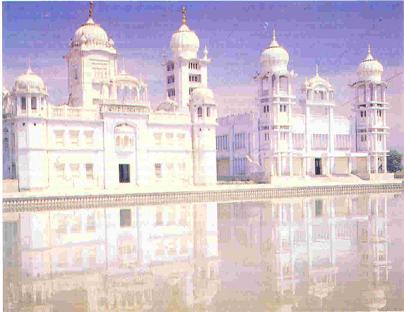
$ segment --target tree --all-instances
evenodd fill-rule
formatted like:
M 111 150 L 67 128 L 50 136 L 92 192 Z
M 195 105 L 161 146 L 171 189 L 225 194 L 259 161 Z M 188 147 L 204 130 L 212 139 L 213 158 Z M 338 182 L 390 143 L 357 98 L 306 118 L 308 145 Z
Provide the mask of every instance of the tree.
M 388 156 L 387 157 L 387 168 L 388 172 L 397 172 L 401 170 L 402 168 L 402 155 L 399 151 L 395 150 L 391 150 Z

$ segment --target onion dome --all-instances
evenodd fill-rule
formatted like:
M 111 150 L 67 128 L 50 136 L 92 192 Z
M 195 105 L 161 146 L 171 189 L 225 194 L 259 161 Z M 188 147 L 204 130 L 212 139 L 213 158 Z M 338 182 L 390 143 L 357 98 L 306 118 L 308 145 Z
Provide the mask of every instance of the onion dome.
M 372 56 L 370 46 L 370 44 L 368 48 L 368 53 L 365 59 L 360 63 L 358 67 L 357 72 L 358 75 L 361 80 L 368 81 L 381 82 L 381 76 L 384 70 L 382 64 Z
M 195 89 L 194 89 L 191 94 L 191 102 L 196 105 L 207 104 L 215 104 L 214 95 L 212 90 L 208 88 L 204 87 L 199 87 Z
M 268 47 L 263 51 L 260 58 L 261 68 L 263 73 L 270 72 L 280 74 L 287 74 L 287 67 L 289 60 L 289 56 L 287 51 L 283 47 L 279 45 L 276 39 L 275 29 L 273 33 L 272 41 Z
M 113 41 L 109 38 L 106 32 L 100 25 L 95 23 L 92 17 L 93 13 L 93 3 L 91 0 L 89 11 L 89 17 L 87 21 L 77 29 L 72 40 L 72 46 L 79 46 L 83 44 L 89 44 L 97 46 L 105 47 L 109 47 L 113 45 Z
M 33 73 L 30 66 L 29 66 L 25 74 L 20 75 L 17 79 L 15 83 L 15 91 L 18 92 L 22 92 L 31 93 L 29 92 L 38 93 L 42 93 L 46 94 L 47 93 L 45 84 L 41 77 Z
M 172 35 L 170 43 L 170 47 L 175 57 L 180 57 L 185 59 L 189 59 L 196 58 L 200 43 L 199 44 L 199 39 L 195 33 L 186 25 L 186 11 L 183 6 L 182 13 L 182 24 L 178 30 Z
M 97 25 L 91 17 L 87 21 L 87 22 L 78 28 L 75 33 L 73 39 L 73 45 L 80 45 L 85 42 L 96 45 L 107 46 L 109 39 L 107 34 L 103 28 L 98 24 Z
M 304 86 L 304 87 L 309 88 L 314 88 L 318 86 L 322 86 L 329 90 L 333 89 L 333 88 L 330 82 L 319 75 L 318 66 L 317 64 L 316 66 L 316 75 L 308 80 L 309 81 L 305 81 Z

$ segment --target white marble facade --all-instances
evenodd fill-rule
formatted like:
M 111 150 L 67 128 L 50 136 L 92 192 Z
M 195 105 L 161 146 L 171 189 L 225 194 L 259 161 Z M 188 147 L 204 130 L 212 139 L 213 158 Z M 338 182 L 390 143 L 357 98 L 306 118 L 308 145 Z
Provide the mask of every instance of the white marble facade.
M 271 44 L 262 52 L 260 60 L 261 67 L 260 72 L 254 78 L 257 84 L 256 104 L 252 105 L 252 112 L 219 118 L 218 123 L 216 143 L 217 147 L 217 166 L 219 179 L 255 179 L 272 182 L 315 176 L 334 176 L 355 174 L 364 179 L 388 178 L 386 162 L 388 126 L 386 120 L 386 111 L 388 107 L 385 94 L 386 84 L 382 79 L 383 67 L 372 55 L 369 47 L 367 57 L 359 64 L 357 81 L 352 85 L 355 93 L 351 116 L 337 116 L 334 111 L 337 104 L 334 98 L 335 90 L 329 81 L 321 77 L 317 66 L 315 75 L 311 79 L 307 79 L 301 87 L 301 99 L 297 100 L 294 89 L 294 80 L 296 76 L 293 70 L 288 70 L 289 54 L 278 42 L 274 32 Z
M 88 20 L 76 30 L 65 57 L 68 68 L 68 102 L 62 105 L 49 104 L 46 83 L 29 67 L 26 73 L 18 77 L 12 90 L 3 90 L 3 179 L 18 179 L 19 190 L 61 188 L 99 188 L 112 189 L 124 186 L 152 186 L 160 184 L 181 185 L 207 185 L 216 183 L 216 164 L 215 133 L 217 112 L 213 93 L 207 86 L 207 67 L 210 61 L 206 46 L 202 58 L 198 58 L 199 40 L 196 34 L 187 26 L 185 9 L 183 9 L 181 26 L 172 36 L 170 44 L 173 56 L 163 61 L 166 74 L 166 99 L 159 105 L 150 105 L 146 81 L 118 69 L 117 61 L 118 55 L 113 41 L 99 24 L 95 23 L 91 8 Z

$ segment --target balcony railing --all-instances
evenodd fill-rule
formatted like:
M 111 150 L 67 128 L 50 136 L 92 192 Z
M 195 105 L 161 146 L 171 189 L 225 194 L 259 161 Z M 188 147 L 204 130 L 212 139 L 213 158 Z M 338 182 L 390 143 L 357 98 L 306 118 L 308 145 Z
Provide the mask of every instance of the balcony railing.
M 70 107 L 66 105 L 62 105 L 64 106 L 53 106 L 55 107 L 49 106 L 48 109 L 48 118 L 61 119 L 73 119 L 88 120 L 92 120 L 99 119 L 99 112 L 95 109 L 87 109 L 79 107 Z

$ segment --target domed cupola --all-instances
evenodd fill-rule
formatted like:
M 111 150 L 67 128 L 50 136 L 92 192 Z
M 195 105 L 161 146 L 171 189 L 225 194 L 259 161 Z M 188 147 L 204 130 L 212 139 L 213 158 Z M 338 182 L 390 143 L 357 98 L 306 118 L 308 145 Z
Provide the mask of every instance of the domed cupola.
M 384 69 L 383 68 L 382 64 L 372 56 L 370 46 L 370 44 L 368 48 L 368 53 L 366 57 L 359 65 L 357 71 L 357 73 L 360 79 L 364 81 L 372 81 L 377 83 L 381 82 L 381 77 Z
M 29 66 L 25 74 L 20 75 L 16 80 L 15 84 L 14 91 L 18 93 L 36 93 L 47 94 L 47 90 L 43 80 L 31 70 L 31 67 Z
M 333 88 L 330 82 L 319 75 L 318 65 L 316 65 L 316 72 L 315 76 L 304 82 L 304 87 L 306 88 L 310 88 L 314 89 L 320 87 L 322 87 L 326 89 L 327 90 L 333 90 Z
M 288 72 L 287 68 L 289 60 L 289 56 L 287 51 L 283 47 L 279 45 L 276 39 L 275 29 L 273 35 L 272 41 L 268 47 L 262 52 L 260 60 L 261 66 L 261 70 L 263 74 L 268 72 L 280 74 L 285 74 Z
M 182 24 L 178 30 L 173 34 L 170 43 L 170 47 L 175 57 L 179 57 L 187 59 L 197 58 L 197 53 L 199 49 L 199 39 L 195 33 L 186 25 L 186 10 L 184 6 L 182 9 Z
M 113 46 L 113 41 L 108 36 L 106 32 L 100 25 L 95 23 L 92 17 L 93 9 L 93 4 L 94 3 L 90 2 L 89 18 L 86 22 L 77 29 L 72 40 L 72 46 L 90 45 L 94 46 L 109 47 Z

